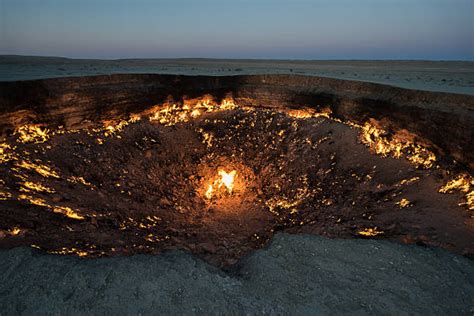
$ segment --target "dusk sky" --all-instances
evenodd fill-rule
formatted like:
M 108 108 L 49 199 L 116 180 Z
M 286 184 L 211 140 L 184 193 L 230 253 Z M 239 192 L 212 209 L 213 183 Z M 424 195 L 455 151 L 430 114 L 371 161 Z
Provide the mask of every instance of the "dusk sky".
M 96 58 L 208 57 L 223 58 L 331 59 L 415 59 L 474 60 L 474 0 L 287 0 L 211 0 L 207 1 L 175 0 L 0 0 L 0 54 L 10 54 Z

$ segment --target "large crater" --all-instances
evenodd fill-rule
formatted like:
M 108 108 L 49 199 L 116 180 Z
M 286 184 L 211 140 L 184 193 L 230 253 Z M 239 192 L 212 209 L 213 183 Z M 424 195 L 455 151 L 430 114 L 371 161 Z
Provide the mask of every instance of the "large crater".
M 223 78 L 137 75 L 44 80 L 0 84 L 2 131 L 0 197 L 0 247 L 30 245 L 52 253 L 96 256 L 162 252 L 168 249 L 186 249 L 219 266 L 231 265 L 251 250 L 262 247 L 278 231 L 319 234 L 332 237 L 380 238 L 442 247 L 472 256 L 474 236 L 472 213 L 473 206 L 472 151 L 465 139 L 472 135 L 472 127 L 463 125 L 472 121 L 472 97 L 404 90 L 376 85 L 317 78 L 286 76 L 248 76 Z M 454 127 L 439 119 L 451 116 L 458 126 Z M 456 140 L 438 132 L 441 127 L 456 136 Z M 451 98 L 464 104 L 441 105 Z

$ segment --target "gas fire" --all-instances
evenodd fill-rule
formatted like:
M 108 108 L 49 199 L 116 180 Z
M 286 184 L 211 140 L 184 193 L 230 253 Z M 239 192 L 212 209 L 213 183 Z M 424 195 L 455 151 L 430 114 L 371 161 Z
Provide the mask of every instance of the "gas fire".
M 465 174 L 461 174 L 451 180 L 439 189 L 439 193 L 450 193 L 454 191 L 459 191 L 465 194 L 465 202 L 460 203 L 459 205 L 465 205 L 469 210 L 474 211 L 474 178 L 469 175 Z
M 221 168 L 219 171 L 218 169 L 218 174 L 219 178 L 213 181 L 212 184 L 209 184 L 207 189 L 205 193 L 205 197 L 208 199 L 212 199 L 212 198 L 221 188 L 225 188 L 228 194 L 232 194 L 234 187 L 234 181 L 238 171 L 234 170 L 227 172 Z
M 362 230 L 358 231 L 358 234 L 365 237 L 374 237 L 380 235 L 382 235 L 384 232 L 377 229 L 379 228 L 375 227 L 373 228 L 366 228 Z
M 387 132 L 369 121 L 359 128 L 361 128 L 361 134 L 360 138 L 362 142 L 371 148 L 375 153 L 385 157 L 391 156 L 398 159 L 399 158 L 404 157 L 412 163 L 418 166 L 428 169 L 433 167 L 436 160 L 436 156 L 432 152 L 421 146 L 408 141 L 399 139 L 396 137 L 389 137 Z
M 236 174 L 236 171 L 234 170 L 228 173 L 227 172 L 223 170 L 219 170 L 218 174 L 221 177 L 219 186 L 222 186 L 222 184 L 226 187 L 228 192 L 231 194 L 234 186 L 234 178 Z
M 42 143 L 46 142 L 49 138 L 50 137 L 48 129 L 44 128 L 39 125 L 26 125 L 19 127 L 16 132 L 19 136 L 18 138 L 20 142 L 25 143 Z

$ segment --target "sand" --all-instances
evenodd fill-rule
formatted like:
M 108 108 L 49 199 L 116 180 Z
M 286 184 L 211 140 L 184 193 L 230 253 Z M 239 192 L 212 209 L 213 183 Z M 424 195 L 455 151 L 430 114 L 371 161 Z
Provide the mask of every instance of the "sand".
M 385 84 L 404 88 L 474 95 L 474 62 L 454 61 L 338 61 L 244 60 L 192 59 L 133 59 L 111 60 L 98 60 L 12 56 L 0 56 L 0 81 L 26 80 L 59 77 L 99 75 L 103 74 L 134 73 L 182 74 L 191 75 L 213 75 L 270 74 L 293 74 L 310 75 L 342 79 L 364 81 Z

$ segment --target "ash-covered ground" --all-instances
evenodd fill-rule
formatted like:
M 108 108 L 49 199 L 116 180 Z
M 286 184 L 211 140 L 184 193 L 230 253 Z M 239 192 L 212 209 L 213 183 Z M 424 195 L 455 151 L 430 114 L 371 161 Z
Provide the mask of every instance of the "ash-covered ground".
M 52 253 L 94 257 L 151 253 L 155 254 L 172 249 L 186 250 L 216 266 L 229 267 L 254 250 L 263 247 L 276 232 L 303 233 L 346 238 L 376 238 L 441 247 L 466 255 L 473 255 L 473 221 L 464 196 L 456 184 L 446 185 L 452 174 L 439 166 L 433 154 L 414 143 L 387 141 L 375 126 L 359 126 L 330 119 L 329 113 L 314 113 L 297 110 L 280 111 L 254 108 L 240 108 L 229 102 L 216 106 L 205 103 L 166 106 L 133 115 L 129 119 L 104 122 L 73 131 L 27 127 L 21 128 L 3 144 L 0 186 L 3 200 L 0 209 L 1 227 L 0 246 L 7 249 L 16 246 L 32 246 Z

